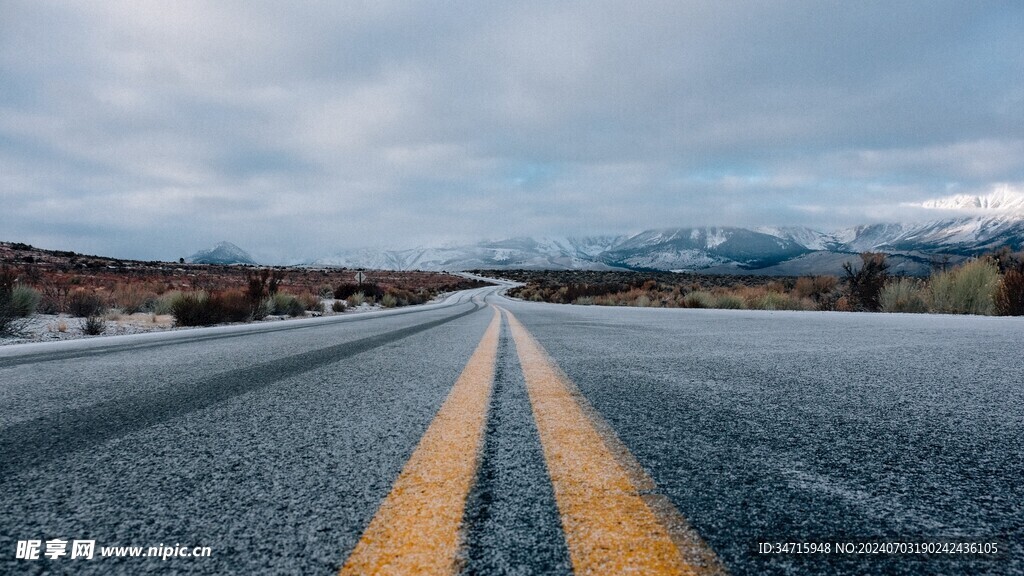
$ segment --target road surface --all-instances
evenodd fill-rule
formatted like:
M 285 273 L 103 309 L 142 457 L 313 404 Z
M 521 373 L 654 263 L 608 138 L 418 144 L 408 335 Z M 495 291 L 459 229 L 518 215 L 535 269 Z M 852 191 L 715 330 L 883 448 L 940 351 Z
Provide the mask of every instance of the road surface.
M 488 288 L 459 294 L 440 304 L 381 314 L 0 349 L 0 574 L 357 574 L 418 569 L 443 574 L 695 573 L 700 574 L 1024 574 L 1024 323 L 1020 319 L 835 313 L 636 309 L 564 306 L 513 301 Z M 911 554 L 904 546 L 963 543 L 998 547 L 995 554 Z M 83 555 L 94 540 L 93 558 L 71 558 L 73 548 Z M 885 553 L 884 543 L 903 543 L 903 552 Z

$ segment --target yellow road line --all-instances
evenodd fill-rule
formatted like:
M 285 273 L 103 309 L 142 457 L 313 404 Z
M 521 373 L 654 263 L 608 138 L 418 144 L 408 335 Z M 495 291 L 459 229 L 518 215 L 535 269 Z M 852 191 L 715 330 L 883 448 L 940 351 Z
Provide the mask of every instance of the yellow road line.
M 352 575 L 391 574 L 399 575 L 418 574 L 452 575 L 458 571 L 461 525 L 467 498 L 475 477 L 484 436 L 487 414 L 494 376 L 501 320 L 500 313 L 495 309 L 494 317 L 475 351 L 390 492 L 339 573 L 343 576 Z
M 561 372 L 539 344 L 508 310 L 504 310 L 517 349 L 571 558 L 575 574 L 717 574 L 725 572 L 712 551 L 687 524 L 667 499 L 643 493 L 653 488 L 653 483 L 614 436 L 611 429 L 596 422 L 583 398 L 575 393 L 575 386 Z

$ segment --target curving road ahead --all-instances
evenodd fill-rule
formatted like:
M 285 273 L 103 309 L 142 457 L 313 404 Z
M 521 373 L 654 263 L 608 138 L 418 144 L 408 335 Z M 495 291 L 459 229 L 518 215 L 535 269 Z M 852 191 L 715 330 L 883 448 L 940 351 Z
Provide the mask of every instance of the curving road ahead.
M 434 573 L 498 574 L 645 573 L 891 574 L 1024 573 L 1024 324 L 1019 319 L 826 313 L 631 309 L 562 306 L 514 301 L 489 288 L 457 294 L 445 303 L 366 315 L 0 349 L 0 574 L 284 573 L 309 574 L 396 572 L 432 567 Z M 996 544 L 997 554 L 864 553 L 885 542 Z M 829 553 L 760 552 L 784 543 L 831 544 Z M 96 541 L 92 559 L 70 557 L 75 540 Z M 155 548 L 168 559 L 130 556 L 130 547 Z M 39 540 L 38 559 L 17 558 L 34 555 L 24 542 Z

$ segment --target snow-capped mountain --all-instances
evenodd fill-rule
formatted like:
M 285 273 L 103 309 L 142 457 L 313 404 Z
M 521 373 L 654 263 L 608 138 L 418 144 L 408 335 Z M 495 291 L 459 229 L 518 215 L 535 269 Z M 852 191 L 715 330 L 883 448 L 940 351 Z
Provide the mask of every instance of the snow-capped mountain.
M 763 269 L 818 253 L 844 254 L 849 255 L 865 251 L 877 251 L 911 256 L 926 263 L 928 254 L 974 255 L 1007 246 L 1015 250 L 1024 249 L 1024 219 L 975 217 L 934 221 L 920 224 L 872 224 L 829 233 L 803 228 L 764 228 L 752 229 L 728 227 L 655 229 L 628 236 L 599 236 L 579 238 L 516 238 L 472 244 L 398 250 L 360 250 L 344 252 L 309 263 L 318 266 L 406 270 L 535 269 L 628 269 L 745 271 Z M 815 262 L 831 262 L 835 259 L 814 258 Z
M 858 226 L 838 231 L 835 235 L 839 243 L 836 249 L 855 252 L 879 250 L 890 242 L 906 233 L 914 227 L 913 225 L 883 223 Z
M 626 268 L 641 268 L 665 270 L 700 269 L 722 264 L 734 263 L 745 266 L 756 267 L 771 265 L 808 252 L 809 249 L 791 240 L 743 228 L 729 227 L 713 227 L 709 228 L 684 228 L 649 230 L 633 236 L 600 255 L 601 260 L 612 266 Z
M 190 263 L 207 264 L 220 264 L 224 265 L 237 264 L 255 264 L 253 258 L 244 250 L 232 243 L 224 241 L 219 243 L 215 247 L 198 251 L 187 259 Z
M 946 217 L 921 223 L 879 224 L 858 227 L 842 231 L 836 235 L 843 243 L 843 248 L 854 251 L 877 250 L 886 252 L 903 251 L 942 252 L 961 254 L 973 254 L 1005 246 L 1020 250 L 1024 232 L 1024 193 L 1005 185 L 985 195 L 955 195 L 907 205 L 935 212 Z
M 882 223 L 859 226 L 833 232 L 793 226 L 748 228 L 718 227 L 650 229 L 636 234 L 571 237 L 514 238 L 470 244 L 395 250 L 363 250 L 344 252 L 313 262 L 322 265 L 410 270 L 527 269 L 633 269 L 733 271 L 778 270 L 779 274 L 823 268 L 822 273 L 833 273 L 849 255 L 865 251 L 880 251 L 900 256 L 910 266 L 926 270 L 932 254 L 968 256 L 1007 246 L 1015 250 L 1024 249 L 1024 193 L 1004 186 L 986 195 L 960 195 L 926 201 L 912 206 L 942 218 L 920 223 Z
M 805 227 L 789 226 L 791 227 L 759 227 L 754 229 L 755 231 L 791 241 L 810 250 L 838 250 L 843 243 L 836 234 L 823 232 Z
M 1018 251 L 1024 242 L 1024 218 L 980 217 L 939 220 L 918 224 L 880 224 L 856 227 L 838 235 L 846 240 L 841 247 L 846 250 L 853 251 L 873 250 L 885 252 L 910 251 L 937 253 L 974 254 L 1006 246 Z
M 980 195 L 962 194 L 929 200 L 916 204 L 909 205 L 934 210 L 941 210 L 1003 216 L 1024 216 L 1024 192 L 1013 188 L 1008 185 L 1001 185 L 988 194 Z
M 316 260 L 311 264 L 337 266 L 408 270 L 462 270 L 480 268 L 571 269 L 605 269 L 609 267 L 599 260 L 599 256 L 620 242 L 625 237 L 610 235 L 606 236 L 573 237 L 514 238 L 496 241 L 488 241 L 467 245 L 454 245 L 405 249 L 378 250 L 366 249 L 338 253 L 332 256 Z

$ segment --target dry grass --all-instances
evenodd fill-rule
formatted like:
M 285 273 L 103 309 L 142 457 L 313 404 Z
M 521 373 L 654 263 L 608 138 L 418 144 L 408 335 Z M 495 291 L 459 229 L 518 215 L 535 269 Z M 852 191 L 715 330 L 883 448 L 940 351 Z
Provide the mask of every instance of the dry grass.
M 783 310 L 925 312 L 1024 315 L 1024 259 L 1005 250 L 992 256 L 973 259 L 953 269 L 936 272 L 929 279 L 907 278 L 888 278 L 884 254 L 864 254 L 862 268 L 849 268 L 846 283 L 833 276 L 813 276 L 794 278 L 777 278 L 636 272 L 548 271 L 478 271 L 483 275 L 493 275 L 525 283 L 509 291 L 510 295 L 526 300 L 578 305 Z
M 898 278 L 887 283 L 882 290 L 880 296 L 881 308 L 883 312 L 918 313 L 928 312 L 928 295 L 926 286 L 922 280 L 909 278 Z
M 995 313 L 995 298 L 1000 282 L 999 270 L 994 262 L 987 258 L 980 258 L 968 262 L 956 268 L 933 275 L 929 283 L 930 299 L 930 309 L 935 312 L 959 314 L 971 314 L 990 315 Z

